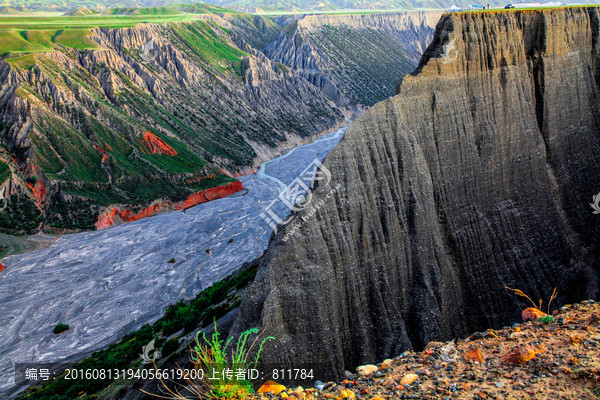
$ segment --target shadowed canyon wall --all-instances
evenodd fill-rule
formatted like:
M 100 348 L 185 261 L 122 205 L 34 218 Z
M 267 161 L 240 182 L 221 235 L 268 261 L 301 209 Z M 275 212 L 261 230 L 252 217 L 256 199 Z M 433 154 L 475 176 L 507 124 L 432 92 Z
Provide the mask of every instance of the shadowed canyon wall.
M 326 94 L 341 104 L 357 104 L 370 106 L 394 94 L 396 82 L 404 75 L 414 70 L 427 45 L 431 42 L 435 26 L 441 15 L 441 11 L 412 11 L 406 12 L 368 14 L 284 16 L 277 20 L 284 28 L 277 38 L 265 47 L 264 52 L 269 58 L 289 66 L 303 77 L 317 86 Z
M 600 189 L 600 111 L 598 99 L 598 53 L 599 21 L 597 8 L 452 14 L 443 16 L 418 68 L 398 85 L 398 95 L 374 106 L 349 127 L 343 140 L 324 161 L 332 176 L 330 183 L 319 182 L 310 204 L 276 234 L 260 263 L 258 275 L 241 306 L 233 332 L 255 325 L 276 338 L 262 354 L 263 363 L 291 366 L 311 364 L 330 376 L 365 362 L 372 362 L 437 339 L 460 337 L 474 330 L 500 326 L 518 320 L 525 303 L 506 292 L 505 285 L 522 289 L 534 299 L 547 299 L 555 286 L 559 289 L 558 303 L 598 296 L 598 220 L 588 203 Z

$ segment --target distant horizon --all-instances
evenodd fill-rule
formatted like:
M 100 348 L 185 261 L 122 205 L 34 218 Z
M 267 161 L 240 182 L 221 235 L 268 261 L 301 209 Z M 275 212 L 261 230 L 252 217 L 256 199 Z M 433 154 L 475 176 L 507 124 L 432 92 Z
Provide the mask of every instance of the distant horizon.
M 506 1 L 487 1 L 483 2 L 471 1 L 431 0 L 420 2 L 419 6 L 412 6 L 413 0 L 393 0 L 387 3 L 385 7 L 381 7 L 381 3 L 374 0 L 361 0 L 350 2 L 343 0 L 326 1 L 317 3 L 310 0 L 287 1 L 273 0 L 214 0 L 205 2 L 185 1 L 161 1 L 147 0 L 140 2 L 135 2 L 131 0 L 115 0 L 104 2 L 93 0 L 86 2 L 47 0 L 35 2 L 27 2 L 23 0 L 14 0 L 0 6 L 0 16 L 19 16 L 30 15 L 54 17 L 80 9 L 87 9 L 91 11 L 101 13 L 107 10 L 124 8 L 129 9 L 143 9 L 180 8 L 204 4 L 208 6 L 223 9 L 216 12 L 241 12 L 249 14 L 267 16 L 310 14 L 381 13 L 390 12 L 421 11 L 433 11 L 448 10 L 453 7 L 467 9 L 472 5 L 484 6 L 488 4 L 495 8 L 503 7 L 508 4 L 521 4 L 523 8 L 530 5 L 538 7 L 553 6 L 590 6 L 596 4 L 583 2 L 533 2 L 521 3 Z

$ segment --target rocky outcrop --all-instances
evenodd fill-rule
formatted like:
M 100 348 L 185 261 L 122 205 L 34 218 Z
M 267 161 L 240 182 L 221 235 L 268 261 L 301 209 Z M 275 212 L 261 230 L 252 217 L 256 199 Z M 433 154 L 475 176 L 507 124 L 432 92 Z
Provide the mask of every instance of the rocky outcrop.
M 173 148 L 167 144 L 162 140 L 155 135 L 147 131 L 144 135 L 144 139 L 150 150 L 151 154 L 162 154 L 174 156 L 177 156 L 177 152 Z
M 594 7 L 532 11 L 444 14 L 417 70 L 401 82 L 398 95 L 374 106 L 351 125 L 341 143 L 329 154 L 324 163 L 331 173 L 331 182 L 319 181 L 311 203 L 276 234 L 261 261 L 258 275 L 242 304 L 233 332 L 255 325 L 278 340 L 268 343 L 261 357 L 265 364 L 289 366 L 310 365 L 327 376 L 413 348 L 420 348 L 432 340 L 447 339 L 519 319 L 523 303 L 507 294 L 505 286 L 521 288 L 534 299 L 547 298 L 558 286 L 559 302 L 598 297 L 598 221 L 589 205 L 591 197 L 600 190 L 600 118 L 598 58 L 599 9 Z
M 326 94 L 340 104 L 358 104 L 370 106 L 394 94 L 396 82 L 404 75 L 412 71 L 432 38 L 435 26 L 442 12 L 411 11 L 409 12 L 337 15 L 313 15 L 289 17 L 282 17 L 279 22 L 287 24 L 276 40 L 266 46 L 264 51 L 267 56 L 290 67 L 318 87 Z
M 584 399 L 597 388 L 598 372 L 600 365 L 600 348 L 596 345 L 600 335 L 600 305 L 596 302 L 587 299 L 580 304 L 566 306 L 554 311 L 553 321 L 517 322 L 499 330 L 488 329 L 484 332 L 475 332 L 465 341 L 429 342 L 423 351 L 408 351 L 375 365 L 358 366 L 356 373 L 349 373 L 343 382 L 315 384 L 319 389 L 287 388 L 274 384 L 262 386 L 263 391 L 283 390 L 305 400 L 358 398 L 361 394 L 370 399 L 434 399 L 441 398 L 484 399 L 490 398 L 509 399 L 528 397 L 535 399 Z M 264 399 L 260 394 L 246 397 L 247 400 Z M 540 373 L 541 369 L 551 365 L 550 373 Z
M 101 214 L 98 219 L 95 225 L 96 229 L 105 229 L 117 223 L 132 222 L 155 215 L 161 212 L 183 210 L 206 202 L 225 197 L 243 190 L 242 182 L 237 181 L 229 184 L 200 191 L 191 195 L 182 202 L 159 201 L 136 212 L 129 210 L 122 210 L 114 208 Z

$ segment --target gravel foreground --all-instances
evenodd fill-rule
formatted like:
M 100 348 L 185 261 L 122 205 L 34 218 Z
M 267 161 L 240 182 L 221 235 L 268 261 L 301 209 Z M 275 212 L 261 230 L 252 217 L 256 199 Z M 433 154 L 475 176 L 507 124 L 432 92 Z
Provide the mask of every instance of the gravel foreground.
M 475 333 L 468 338 L 444 343 L 431 341 L 422 352 L 409 351 L 393 359 L 389 359 L 377 365 L 366 365 L 358 367 L 355 373 L 346 372 L 347 379 L 342 382 L 317 382 L 314 388 L 287 388 L 270 380 L 250 399 L 351 399 L 356 398 L 372 400 L 395 399 L 600 399 L 600 303 L 590 300 L 577 304 L 564 306 L 554 312 L 553 317 L 520 323 L 501 329 Z

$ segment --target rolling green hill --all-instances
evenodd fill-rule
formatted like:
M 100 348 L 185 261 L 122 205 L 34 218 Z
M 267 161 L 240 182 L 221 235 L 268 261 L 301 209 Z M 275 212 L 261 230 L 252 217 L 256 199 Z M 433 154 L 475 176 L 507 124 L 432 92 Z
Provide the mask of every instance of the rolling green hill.
M 331 12 L 365 11 L 375 12 L 385 10 L 445 9 L 453 5 L 467 7 L 473 4 L 503 6 L 509 2 L 504 0 L 498 0 L 474 2 L 469 0 L 327 0 L 208 0 L 207 2 L 217 6 L 244 12 L 257 13 L 290 13 Z M 94 0 L 32 0 L 5 0 L 4 4 L 0 9 L 0 13 L 9 14 L 17 14 L 23 12 L 39 11 L 50 12 L 72 12 L 79 9 L 98 10 L 118 9 L 127 10 L 145 9 L 152 10 L 156 14 L 168 14 L 173 13 L 171 7 L 186 7 L 186 5 L 194 5 L 195 0 L 110 0 L 106 1 Z M 576 4 L 595 4 L 596 0 L 584 0 Z M 130 11 L 134 13 L 143 13 L 147 11 Z M 209 11 L 219 11 L 210 8 Z

